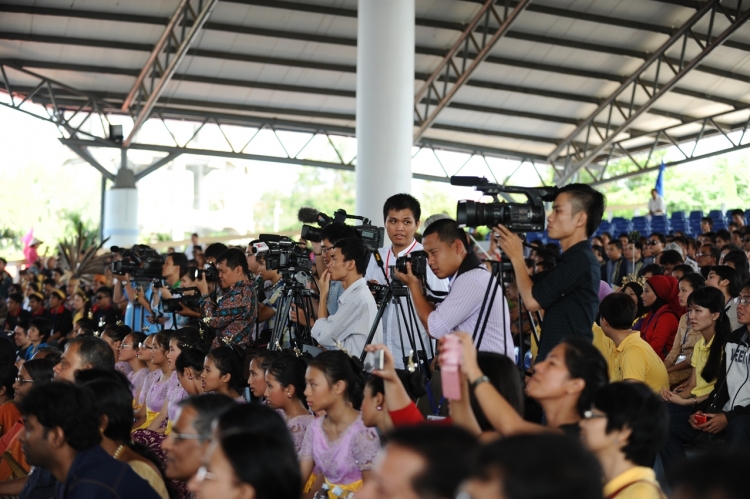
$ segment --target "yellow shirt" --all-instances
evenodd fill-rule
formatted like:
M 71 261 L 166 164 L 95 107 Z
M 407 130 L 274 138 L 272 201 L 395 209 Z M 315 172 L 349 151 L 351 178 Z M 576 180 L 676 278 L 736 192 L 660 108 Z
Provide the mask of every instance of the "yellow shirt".
M 615 348 L 614 343 L 611 339 L 606 336 L 600 326 L 594 323 L 592 329 L 593 335 L 593 339 L 592 343 L 595 348 L 597 348 L 607 361 L 610 362 L 611 351 Z M 610 379 L 611 377 L 611 371 L 610 373 Z
M 716 380 L 707 383 L 702 376 L 701 373 L 708 360 L 710 349 L 714 338 L 712 337 L 710 341 L 706 345 L 705 338 L 701 337 L 694 346 L 693 352 L 691 360 L 691 364 L 694 368 L 694 373 L 696 381 L 696 385 L 691 392 L 695 397 L 699 397 L 710 394 L 713 391 Z
M 669 389 L 669 377 L 665 365 L 648 343 L 640 337 L 640 333 L 634 332 L 629 335 L 616 347 L 611 350 L 608 362 L 610 382 L 614 382 L 626 380 L 636 380 L 644 383 L 657 393 L 662 389 Z
M 613 499 L 662 499 L 666 497 L 661 490 L 659 485 L 655 478 L 655 473 L 651 468 L 636 466 L 624 472 L 609 482 L 604 487 L 604 497 L 608 498 L 619 490 L 622 489 Z M 633 482 L 638 482 L 623 489 L 621 488 Z

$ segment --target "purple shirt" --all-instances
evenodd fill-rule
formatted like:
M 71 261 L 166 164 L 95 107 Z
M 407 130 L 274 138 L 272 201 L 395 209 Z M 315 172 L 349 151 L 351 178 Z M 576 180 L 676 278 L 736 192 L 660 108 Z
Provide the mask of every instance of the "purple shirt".
M 374 429 L 365 427 L 360 416 L 333 442 L 330 441 L 322 427 L 325 417 L 318 418 L 310 423 L 305 434 L 299 454 L 300 461 L 314 461 L 315 465 L 330 483 L 346 485 L 362 480 L 362 472 L 372 469 L 375 458 L 380 448 L 379 437 Z
M 154 383 L 149 388 L 146 398 L 146 409 L 153 412 L 160 412 L 162 408 L 168 392 L 170 378 L 163 376 L 160 382 L 158 377 L 162 376 L 161 370 L 158 370 L 153 373 L 158 373 Z
M 145 376 L 141 391 L 139 397 L 138 405 L 142 406 L 145 402 L 148 394 L 152 386 L 156 380 L 158 380 L 162 373 L 158 368 L 157 370 L 150 372 Z
M 457 331 L 473 334 L 486 289 L 491 276 L 490 272 L 483 267 L 471 269 L 453 279 L 450 292 L 445 298 L 428 317 L 428 326 L 429 334 L 435 338 L 440 338 L 452 332 Z M 511 324 L 508 306 L 502 289 L 498 289 L 479 350 L 503 354 L 514 359 L 514 346 L 510 329 Z
M 179 402 L 188 396 L 187 392 L 183 388 L 179 381 L 176 371 L 173 371 L 167 383 L 168 387 L 166 393 L 168 413 L 168 420 L 173 422 L 176 420 L 178 407 Z
M 308 426 L 316 419 L 313 415 L 301 415 L 286 420 L 286 424 L 291 434 L 297 454 L 299 455 Z M 281 416 L 284 416 L 283 412 Z
M 131 371 L 127 373 L 127 377 L 130 382 L 132 386 L 132 391 L 134 399 L 139 393 L 144 384 L 146 379 L 150 373 L 149 369 L 144 367 L 145 368 L 140 369 L 137 371 Z

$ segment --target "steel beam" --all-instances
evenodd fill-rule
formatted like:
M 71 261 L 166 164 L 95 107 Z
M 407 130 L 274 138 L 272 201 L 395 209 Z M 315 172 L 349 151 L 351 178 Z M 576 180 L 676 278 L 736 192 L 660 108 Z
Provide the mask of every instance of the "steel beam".
M 548 159 L 552 164 L 566 151 L 565 167 L 556 180 L 557 185 L 564 184 L 578 171 L 592 163 L 599 153 L 623 133 L 627 131 L 636 118 L 645 112 L 661 97 L 675 87 L 677 83 L 717 47 L 721 45 L 726 39 L 750 17 L 750 9 L 731 19 L 729 26 L 713 38 L 711 31 L 714 26 L 714 20 L 717 9 L 721 8 L 721 0 L 711 0 L 704 5 L 664 44 L 592 113 L 569 135 L 551 153 Z M 709 23 L 708 41 L 706 45 L 696 41 L 691 35 L 693 26 L 708 19 Z M 625 119 L 614 129 L 600 130 L 594 122 L 595 118 L 610 123 L 613 114 L 620 115 Z M 682 47 L 679 64 L 676 68 L 664 59 L 666 52 L 675 47 Z M 691 58 L 687 55 L 686 48 L 689 41 L 697 43 L 701 50 L 698 54 Z M 645 84 L 641 77 L 648 71 L 655 71 L 655 81 L 651 84 Z M 663 84 L 659 84 L 659 71 L 671 74 L 669 80 Z M 617 99 L 622 96 L 629 99 L 629 105 L 623 108 L 618 105 Z M 644 104 L 636 101 L 637 91 L 644 93 L 648 98 Z M 582 151 L 572 146 L 575 139 L 586 144 Z
M 101 173 L 104 178 L 114 182 L 115 175 L 110 172 L 93 157 L 88 150 L 88 147 L 98 144 L 87 141 L 80 141 L 80 139 L 65 139 L 68 140 L 77 140 L 81 142 L 73 144 L 66 144 L 71 150 Z
M 127 148 L 131 143 L 143 124 L 150 115 L 154 106 L 166 87 L 189 48 L 208 19 L 218 0 L 182 0 L 137 78 L 133 87 L 123 103 L 122 111 L 133 110 L 133 103 L 138 95 L 145 98 L 145 102 L 136 108 L 137 115 L 132 130 L 123 143 L 123 147 Z M 146 88 L 144 80 L 151 75 L 152 83 L 150 90 Z M 173 55 L 170 49 L 164 50 L 173 42 L 177 45 L 176 51 Z M 158 81 L 153 81 L 158 74 Z

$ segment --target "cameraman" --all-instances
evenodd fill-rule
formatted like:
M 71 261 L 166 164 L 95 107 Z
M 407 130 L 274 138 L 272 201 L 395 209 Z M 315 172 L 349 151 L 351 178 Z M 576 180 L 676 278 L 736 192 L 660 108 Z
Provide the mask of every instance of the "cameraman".
M 346 350 L 348 354 L 355 357 L 360 355 L 364 349 L 368 334 L 377 312 L 375 301 L 363 276 L 365 272 L 370 254 L 359 238 L 345 238 L 336 242 L 328 252 L 330 261 L 328 267 L 323 273 L 319 282 L 320 296 L 318 318 L 311 330 L 312 337 L 322 346 L 328 349 L 340 347 Z M 338 308 L 335 314 L 328 316 L 327 299 L 331 281 L 340 281 L 344 290 L 338 299 Z M 372 343 L 382 343 L 382 329 L 379 324 Z
M 444 301 L 436 306 L 426 300 L 423 294 L 420 280 L 411 272 L 411 264 L 407 263 L 407 274 L 396 271 L 396 276 L 409 286 L 418 316 L 432 338 L 440 338 L 454 331 L 473 333 L 491 275 L 476 255 L 468 251 L 469 245 L 466 233 L 451 219 L 443 219 L 435 222 L 426 228 L 423 237 L 423 244 L 428 256 L 429 266 L 438 278 L 446 278 L 453 276 L 450 290 Z M 489 315 L 484 335 L 479 350 L 498 353 L 514 358 L 514 346 L 510 330 L 511 325 L 508 306 L 504 294 L 504 290 L 499 289 Z
M 563 253 L 554 269 L 531 277 L 526 274 L 521 238 L 502 225 L 495 226 L 494 230 L 498 237 L 498 244 L 512 264 L 515 272 L 517 287 L 527 309 L 532 312 L 544 309 L 545 313 L 543 322 L 537 360 L 543 360 L 550 351 L 568 335 L 581 336 L 593 341 L 592 328 L 599 304 L 598 294 L 601 273 L 599 264 L 590 248 L 588 240 L 600 224 L 606 203 L 604 195 L 585 184 L 570 184 L 560 189 L 554 203 L 552 213 L 547 217 L 549 238 L 559 240 Z
M 187 319 L 183 317 L 177 317 L 176 325 L 172 313 L 164 314 L 162 300 L 178 297 L 172 294 L 170 290 L 180 287 L 181 283 L 180 280 L 187 273 L 188 267 L 188 260 L 185 254 L 176 252 L 167 255 L 162 266 L 162 277 L 163 285 L 157 282 L 153 290 L 150 304 L 146 301 L 145 296 L 148 293 L 139 292 L 139 300 L 142 296 L 141 304 L 145 304 L 146 309 L 153 313 L 147 318 L 150 323 L 161 325 L 163 329 L 170 329 L 181 327 L 186 324 Z
M 250 344 L 257 318 L 258 309 L 256 292 L 252 282 L 248 278 L 247 260 L 244 252 L 236 248 L 229 248 L 216 258 L 218 274 L 218 284 L 223 291 L 222 296 L 215 301 L 209 297 L 208 283 L 202 276 L 194 282 L 202 294 L 200 302 L 201 312 L 207 325 L 215 330 L 216 335 L 211 348 L 227 345 L 239 345 L 247 348 Z
M 397 259 L 416 251 L 422 251 L 423 247 L 414 237 L 420 226 L 421 208 L 419 201 L 409 194 L 396 194 L 386 200 L 383 207 L 384 225 L 392 245 L 387 248 L 380 248 L 379 252 L 388 280 L 392 278 L 390 266 L 395 265 Z M 398 307 L 391 303 L 384 310 L 382 321 L 384 342 L 394 357 L 397 369 L 404 369 L 404 358 L 408 353 L 410 342 L 402 336 L 402 330 L 406 328 Z M 442 297 L 446 295 L 449 289 L 448 279 L 439 279 L 428 267 L 426 275 L 429 296 Z M 365 279 L 382 284 L 388 284 L 374 257 L 369 262 Z M 424 353 L 429 356 L 431 352 L 427 345 L 430 339 L 417 321 L 415 334 L 421 335 L 422 343 L 415 335 L 414 340 L 418 349 L 423 343 L 428 350 Z

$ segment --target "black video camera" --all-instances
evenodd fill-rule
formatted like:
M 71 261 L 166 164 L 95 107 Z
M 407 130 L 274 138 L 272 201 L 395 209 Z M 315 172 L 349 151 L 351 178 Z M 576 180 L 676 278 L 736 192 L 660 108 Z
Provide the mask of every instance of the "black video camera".
M 364 217 L 355 215 L 348 215 L 342 208 L 334 212 L 333 218 L 320 211 L 316 217 L 316 223 L 321 227 L 319 228 L 309 225 L 303 225 L 301 233 L 301 238 L 315 242 L 320 242 L 321 229 L 331 224 L 336 223 L 344 225 L 347 219 L 354 219 L 362 221 L 362 225 L 354 225 L 352 226 L 361 238 L 366 248 L 370 251 L 374 252 L 383 246 L 385 231 L 383 227 L 379 227 L 372 225 L 370 220 Z
M 218 270 L 215 265 L 212 263 L 203 269 L 195 269 L 190 277 L 193 281 L 201 279 L 205 279 L 205 281 L 209 283 L 213 283 L 218 282 Z
M 421 250 L 419 251 L 414 251 L 406 255 L 397 258 L 395 267 L 398 272 L 407 273 L 406 262 L 411 263 L 411 270 L 413 275 L 418 276 L 424 276 L 427 274 L 428 262 L 428 256 L 426 252 Z
M 199 302 L 201 295 L 197 287 L 187 287 L 185 288 L 175 288 L 171 290 L 173 295 L 181 295 L 179 296 L 162 300 L 162 308 L 165 313 L 177 313 L 181 311 L 183 306 L 193 310 L 199 310 Z
M 491 228 L 499 224 L 503 225 L 513 232 L 519 233 L 532 232 L 540 232 L 544 230 L 545 214 L 543 201 L 554 201 L 557 194 L 557 188 L 551 187 L 532 188 L 512 186 L 503 186 L 491 183 L 486 178 L 474 177 L 452 176 L 451 185 L 466 186 L 474 186 L 476 190 L 492 197 L 495 201 L 491 203 L 481 203 L 469 200 L 458 201 L 456 221 L 460 227 L 476 227 L 484 225 Z M 500 193 L 513 194 L 523 194 L 528 198 L 528 203 L 499 202 L 498 197 Z
M 120 275 L 130 274 L 132 279 L 140 281 L 149 281 L 155 279 L 161 279 L 162 275 L 162 267 L 165 261 L 164 257 L 155 250 L 145 245 L 134 245 L 131 249 L 126 249 L 115 246 L 111 248 L 112 253 L 117 253 L 122 256 L 122 260 L 114 261 L 110 264 L 110 268 L 113 274 Z
M 299 271 L 310 271 L 312 267 L 312 261 L 306 250 L 299 247 L 298 243 L 287 237 L 270 234 L 261 234 L 259 237 L 260 243 L 255 244 L 252 249 L 253 253 L 258 254 L 262 254 L 265 261 L 265 266 L 267 270 L 271 270 L 288 271 L 292 270 Z

